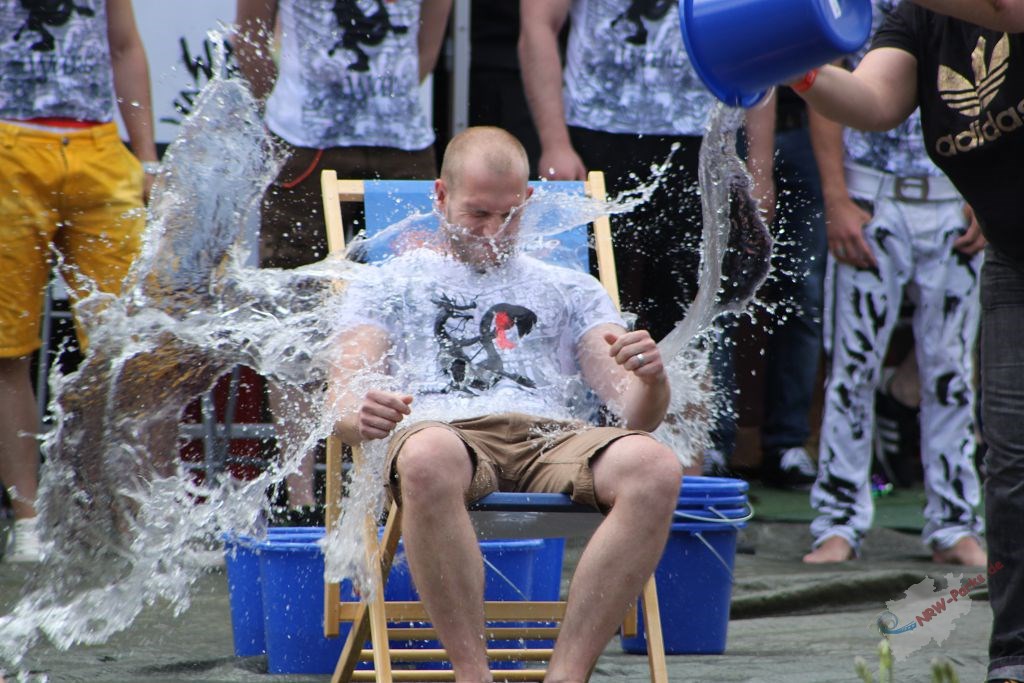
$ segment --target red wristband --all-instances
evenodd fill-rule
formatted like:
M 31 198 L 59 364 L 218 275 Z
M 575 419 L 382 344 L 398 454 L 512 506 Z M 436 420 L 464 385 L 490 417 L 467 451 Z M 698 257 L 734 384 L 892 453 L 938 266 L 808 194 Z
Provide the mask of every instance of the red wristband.
M 807 72 L 801 80 L 794 83 L 790 86 L 793 90 L 799 93 L 805 92 L 811 88 L 819 72 L 819 68 L 813 68 Z

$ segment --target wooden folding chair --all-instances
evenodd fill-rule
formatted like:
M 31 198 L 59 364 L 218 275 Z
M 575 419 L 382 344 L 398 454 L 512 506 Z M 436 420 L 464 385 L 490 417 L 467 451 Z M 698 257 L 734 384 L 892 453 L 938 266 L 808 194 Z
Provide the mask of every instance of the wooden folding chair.
M 365 547 L 368 559 L 380 565 L 374 593 L 357 602 L 342 601 L 339 583 L 325 583 L 324 630 L 328 637 L 339 635 L 342 622 L 352 624 L 332 679 L 334 683 L 354 681 L 454 681 L 454 672 L 449 669 L 413 670 L 394 668 L 393 663 L 446 661 L 444 649 L 391 649 L 388 639 L 405 641 L 437 637 L 432 628 L 408 626 L 409 622 L 428 623 L 429 619 L 421 603 L 385 601 L 384 588 L 400 538 L 400 508 L 392 503 L 382 535 L 378 535 L 377 519 L 365 519 Z M 493 493 L 469 507 L 478 536 L 496 538 L 556 538 L 590 534 L 601 521 L 601 515 L 589 507 L 576 505 L 565 494 Z M 364 202 L 367 226 L 384 227 L 411 213 L 430 209 L 430 181 L 379 181 L 339 180 L 332 170 L 322 172 L 323 201 L 330 253 L 344 252 L 341 203 Z M 485 602 L 488 640 L 555 639 L 565 611 L 566 601 L 540 602 L 532 601 Z M 651 681 L 661 683 L 668 681 L 655 579 L 652 574 L 641 593 Z M 593 239 L 601 282 L 618 308 L 619 301 L 609 221 L 606 216 L 593 223 Z M 327 442 L 326 521 L 328 532 L 338 522 L 342 493 L 342 443 L 334 436 Z M 489 659 L 540 663 L 550 659 L 550 648 L 488 648 Z M 603 201 L 606 194 L 602 172 L 591 172 L 586 183 L 548 182 L 543 186 L 554 190 L 583 193 Z M 542 681 L 546 672 L 543 668 L 493 670 L 496 681 Z M 631 607 L 622 628 L 625 636 L 637 634 L 638 611 L 635 605 Z M 352 448 L 352 467 L 361 468 L 362 449 Z M 359 661 L 373 660 L 373 669 L 356 669 Z M 508 626 L 506 622 L 525 622 L 532 625 Z

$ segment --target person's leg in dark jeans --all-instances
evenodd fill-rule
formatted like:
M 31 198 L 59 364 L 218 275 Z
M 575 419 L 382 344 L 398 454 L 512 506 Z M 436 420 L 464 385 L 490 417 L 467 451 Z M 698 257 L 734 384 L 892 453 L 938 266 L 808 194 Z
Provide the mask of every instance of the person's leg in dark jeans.
M 697 189 L 697 167 L 701 138 L 629 135 L 570 128 L 573 145 L 588 169 L 604 171 L 609 198 L 652 182 L 651 166 L 661 164 L 671 157 L 671 165 L 648 200 L 631 212 L 611 217 L 617 273 L 624 310 L 637 314 L 637 327 L 649 330 L 656 340 L 662 339 L 681 319 L 696 293 L 700 255 L 701 207 Z M 680 142 L 680 148 L 673 154 L 670 149 L 674 142 Z
M 816 476 L 816 466 L 804 448 L 810 433 L 809 413 L 818 374 L 822 342 L 823 286 L 827 246 L 819 177 L 806 126 L 776 134 L 778 152 L 775 171 L 780 199 L 775 221 L 776 242 L 773 263 L 775 275 L 767 292 L 777 307 L 769 328 L 771 333 L 767 340 L 765 374 L 764 413 L 761 435 L 763 477 L 770 483 L 787 488 L 809 488 Z
M 650 168 L 672 160 L 648 201 L 627 214 L 612 216 L 613 239 L 623 310 L 637 314 L 637 328 L 648 329 L 656 340 L 661 340 L 682 320 L 697 291 L 701 253 L 702 212 L 698 188 L 699 137 L 615 134 L 570 127 L 573 144 L 588 169 L 604 171 L 609 197 L 654 181 Z M 723 321 L 720 333 L 711 336 L 712 364 L 717 397 L 716 416 L 711 435 L 715 457 L 726 462 L 735 446 L 736 436 L 735 401 L 736 387 L 732 365 L 733 350 L 728 331 L 735 325 Z M 680 147 L 673 153 L 671 148 L 676 142 Z
M 989 589 L 993 620 L 989 652 L 989 681 L 1024 681 L 1024 536 L 1020 533 L 1024 518 L 1024 362 L 1024 266 L 1005 257 L 990 246 L 986 251 L 981 284 L 982 315 L 981 360 L 983 435 L 988 448 L 986 455 L 985 506 L 989 563 Z

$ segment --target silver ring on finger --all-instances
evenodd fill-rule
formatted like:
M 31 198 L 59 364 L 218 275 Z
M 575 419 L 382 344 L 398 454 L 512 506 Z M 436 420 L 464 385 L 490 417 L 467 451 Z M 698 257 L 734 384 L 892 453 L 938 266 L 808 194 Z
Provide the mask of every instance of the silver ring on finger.
M 836 248 L 835 253 L 838 258 L 845 258 L 846 256 L 846 251 L 844 247 L 840 246 Z
M 646 364 L 647 360 L 642 353 L 639 353 L 634 356 L 638 363 L 637 368 L 641 367 Z

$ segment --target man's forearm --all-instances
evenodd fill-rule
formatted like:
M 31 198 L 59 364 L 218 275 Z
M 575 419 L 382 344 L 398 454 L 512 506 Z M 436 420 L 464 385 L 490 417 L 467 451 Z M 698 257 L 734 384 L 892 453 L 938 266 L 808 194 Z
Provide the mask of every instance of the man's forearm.
M 622 417 L 626 428 L 653 431 L 660 425 L 666 414 L 668 408 L 671 392 L 667 376 L 663 376 L 663 380 L 650 384 L 644 383 L 638 377 L 633 377 L 624 397 L 624 407 Z
M 434 70 L 439 56 L 452 3 L 452 0 L 429 0 L 423 3 L 421 14 L 421 24 L 418 36 L 419 77 L 420 83 Z
M 810 138 L 821 181 L 822 195 L 826 202 L 836 198 L 846 199 L 848 195 L 844 169 L 845 147 L 843 139 L 843 126 L 810 109 L 808 113 Z
M 818 112 L 837 123 L 862 130 L 879 131 L 891 129 L 907 117 L 912 109 L 904 113 L 896 111 L 876 88 L 844 69 L 831 65 L 822 67 L 812 87 L 800 95 Z
M 562 94 L 562 64 L 558 49 L 557 35 L 546 27 L 525 29 L 521 32 L 518 49 L 524 90 L 542 147 L 547 148 L 570 144 L 565 118 Z
M 1015 33 L 1024 32 L 1024 0 L 912 0 L 917 4 L 938 13 L 949 15 L 993 30 Z
M 745 125 L 748 143 L 748 169 L 753 173 L 771 174 L 773 167 L 775 145 L 774 140 L 776 121 L 777 100 L 773 91 L 767 100 L 746 111 Z
M 119 108 L 129 139 L 130 146 L 134 154 L 142 161 L 157 161 L 154 133 L 154 122 L 147 60 L 143 45 L 139 42 L 130 44 L 121 49 L 112 52 L 111 56 L 115 90 L 117 95 Z
M 277 77 L 277 67 L 272 57 L 271 51 L 277 3 L 273 0 L 239 0 L 237 8 L 236 23 L 238 27 L 233 46 L 240 71 L 249 82 L 254 96 L 258 99 L 264 99 L 270 94 Z

